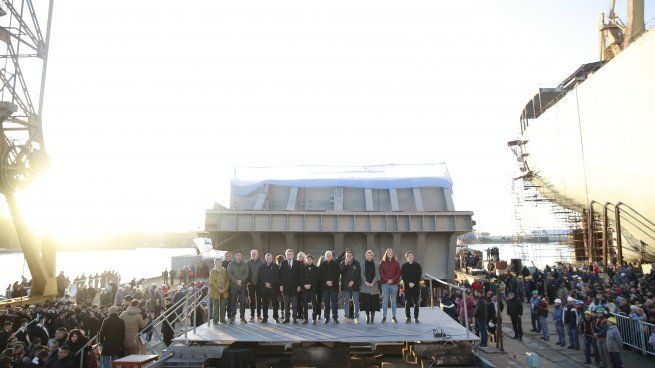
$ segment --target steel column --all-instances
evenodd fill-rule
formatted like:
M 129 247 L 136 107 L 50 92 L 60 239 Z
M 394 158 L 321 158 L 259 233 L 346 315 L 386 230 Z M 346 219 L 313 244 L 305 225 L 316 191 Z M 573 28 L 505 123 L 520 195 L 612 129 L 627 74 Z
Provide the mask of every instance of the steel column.
M 588 218 L 587 223 L 589 246 L 589 263 L 591 267 L 594 261 L 594 248 L 595 244 L 594 239 L 594 213 L 593 206 L 595 202 L 593 200 L 589 206 Z
M 609 248 L 608 241 L 608 209 L 607 207 L 608 203 L 606 203 L 603 208 L 603 230 L 602 236 L 603 268 L 604 272 L 607 268 L 608 264 L 608 255 L 609 251 L 608 246 Z
M 620 210 L 619 205 L 615 205 L 615 215 L 616 233 L 617 241 L 616 239 L 617 253 L 617 262 L 619 265 L 623 265 L 622 238 L 621 225 L 621 221 Z

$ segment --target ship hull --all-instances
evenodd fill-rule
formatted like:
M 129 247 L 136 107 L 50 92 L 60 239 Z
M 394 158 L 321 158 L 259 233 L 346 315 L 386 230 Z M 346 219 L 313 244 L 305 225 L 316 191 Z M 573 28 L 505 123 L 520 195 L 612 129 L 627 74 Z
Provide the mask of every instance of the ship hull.
M 609 62 L 571 90 L 563 97 L 530 123 L 523 131 L 523 147 L 524 159 L 532 175 L 531 181 L 537 185 L 542 195 L 568 208 L 580 211 L 587 209 L 592 200 L 600 204 L 595 211 L 602 211 L 602 207 L 606 202 L 627 204 L 651 222 L 655 217 L 655 145 L 653 141 L 655 137 L 655 32 L 649 31 Z M 621 222 L 627 237 L 623 243 L 624 257 L 628 260 L 637 260 L 641 252 L 645 253 L 646 261 L 655 261 L 655 235 L 637 223 L 636 219 Z

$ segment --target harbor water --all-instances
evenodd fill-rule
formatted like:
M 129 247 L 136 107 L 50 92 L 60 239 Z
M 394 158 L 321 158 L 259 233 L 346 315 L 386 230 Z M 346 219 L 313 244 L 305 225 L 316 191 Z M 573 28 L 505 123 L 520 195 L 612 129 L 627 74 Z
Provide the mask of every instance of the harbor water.
M 113 270 L 121 274 L 121 282 L 128 282 L 133 278 L 140 279 L 160 276 L 162 271 L 171 267 L 171 257 L 189 254 L 195 254 L 195 250 L 189 246 L 185 248 L 143 248 L 112 250 L 57 251 L 56 272 L 62 271 L 71 279 L 84 273 L 87 277 L 90 273 L 100 273 L 106 270 Z M 24 261 L 23 253 L 19 252 L 0 253 L 0 277 L 0 286 L 4 289 L 9 284 L 20 280 L 23 274 L 29 281 L 31 277 L 27 265 Z
M 112 250 L 57 251 L 57 273 L 62 270 L 71 279 L 83 273 L 87 276 L 91 273 L 99 273 L 105 270 L 115 270 L 122 276 L 122 282 L 128 282 L 133 278 L 139 279 L 159 276 L 164 269 L 171 269 L 171 257 L 195 253 L 194 248 L 144 248 Z M 469 244 L 470 248 L 482 251 L 494 247 L 499 247 L 500 259 L 508 261 L 512 258 L 520 258 L 524 251 L 527 260 L 524 264 L 536 266 L 542 268 L 547 264 L 552 265 L 558 261 L 571 261 L 572 252 L 554 243 L 527 243 L 522 245 L 506 244 Z M 21 252 L 0 253 L 0 262 L 3 266 L 0 270 L 0 286 L 5 287 L 10 283 L 20 280 L 21 274 L 30 280 L 30 274 Z

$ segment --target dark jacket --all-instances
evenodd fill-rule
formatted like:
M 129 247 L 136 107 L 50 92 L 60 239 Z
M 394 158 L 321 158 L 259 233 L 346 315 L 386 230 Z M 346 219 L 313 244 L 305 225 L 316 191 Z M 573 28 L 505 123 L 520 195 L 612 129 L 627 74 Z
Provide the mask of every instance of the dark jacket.
M 293 259 L 291 267 L 288 260 L 285 260 L 280 266 L 279 281 L 279 285 L 284 287 L 283 291 L 283 295 L 292 295 L 297 293 L 297 288 L 300 284 L 300 270 L 302 266 L 299 261 Z
M 67 356 L 63 359 L 58 360 L 54 365 L 54 368 L 77 368 L 77 365 L 71 355 L 75 352 L 71 351 L 68 356 Z
M 413 283 L 416 285 L 413 287 L 418 287 L 420 281 L 422 276 L 422 271 L 420 263 L 415 262 L 411 263 L 407 262 L 401 266 L 401 277 L 404 283 L 405 289 L 409 288 L 409 283 Z
M 318 268 L 315 264 L 309 265 L 305 264 L 301 266 L 300 275 L 300 284 L 302 292 L 315 292 L 319 281 L 319 272 Z M 309 289 L 305 289 L 305 285 L 311 285 Z
M 13 333 L 13 331 L 6 332 L 3 328 L 1 332 L 0 330 L 0 351 L 4 351 L 6 348 L 8 339 Z M 47 344 L 47 339 L 46 342 Z
M 574 327 L 579 324 L 578 323 L 578 314 L 577 309 L 573 306 L 568 306 L 564 308 L 564 323 L 569 326 Z
M 361 284 L 361 267 L 358 261 L 353 259 L 352 263 L 346 265 L 345 260 L 341 262 L 339 268 L 341 276 L 341 290 L 359 291 Z M 348 285 L 350 281 L 353 281 L 353 284 L 350 288 Z
M 277 294 L 279 279 L 279 274 L 280 268 L 275 262 L 271 262 L 270 265 L 265 263 L 260 266 L 258 273 L 258 286 L 260 290 L 265 290 L 265 284 L 270 282 L 271 286 L 271 290 Z
M 523 309 L 521 301 L 516 297 L 515 297 L 511 299 L 508 299 L 507 306 L 507 314 L 510 316 L 521 316 L 523 311 Z
M 587 321 L 586 318 L 583 318 L 579 325 L 580 329 L 580 331 L 583 335 L 584 336 L 589 338 L 593 338 L 593 332 L 595 319 L 594 321 L 594 317 Z
M 116 313 L 112 313 L 103 322 L 99 334 L 99 340 L 102 344 L 102 356 L 123 356 L 124 352 L 125 328 L 125 323 Z
M 321 285 L 322 290 L 338 290 L 339 284 L 339 266 L 334 259 L 330 262 L 326 261 L 321 263 L 319 267 L 319 277 Z M 332 281 L 332 286 L 329 286 L 325 283 L 328 281 Z
M 481 297 L 478 297 L 475 303 L 474 316 L 477 320 L 478 320 L 486 322 L 488 320 L 487 311 L 487 304 L 485 299 Z

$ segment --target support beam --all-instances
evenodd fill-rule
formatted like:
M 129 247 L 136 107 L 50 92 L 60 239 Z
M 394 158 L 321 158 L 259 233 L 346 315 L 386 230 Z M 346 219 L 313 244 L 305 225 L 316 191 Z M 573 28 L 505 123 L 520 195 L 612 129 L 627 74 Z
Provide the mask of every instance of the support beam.
M 344 207 L 343 206 L 343 187 L 334 187 L 334 211 L 338 212 L 342 212 Z
M 401 243 L 401 239 L 402 233 L 394 233 L 392 234 L 393 238 L 392 243 L 392 248 L 397 252 L 400 247 Z
M 608 236 L 608 209 L 606 203 L 603 208 L 603 226 L 602 231 L 603 231 L 602 235 L 603 269 L 605 273 L 608 266 L 608 255 L 609 251 Z
M 420 188 L 415 187 L 414 189 L 413 187 L 413 194 L 415 205 L 416 211 L 423 212 L 424 210 L 423 202 L 421 193 Z
M 296 206 L 298 193 L 298 187 L 292 187 L 290 190 L 288 201 L 286 208 L 287 211 L 291 211 L 296 210 Z
M 621 223 L 620 209 L 617 204 L 615 207 L 615 215 L 616 233 L 617 261 L 618 265 L 622 266 L 623 264 L 622 238 Z
M 391 210 L 394 212 L 395 212 L 399 211 L 399 207 L 397 191 L 396 189 L 389 189 L 390 197 Z
M 589 264 L 592 265 L 594 261 L 595 242 L 594 231 L 594 211 L 593 207 L 594 201 L 589 206 L 588 219 L 587 224 L 588 228 L 589 250 Z
M 295 254 L 296 253 L 298 252 L 297 235 L 296 233 L 285 233 L 286 240 L 286 244 L 287 248 L 293 250 Z
M 372 193 L 372 189 L 368 188 L 366 189 L 365 190 L 365 195 L 366 211 L 370 211 L 370 212 L 374 211 L 373 197 Z
M 366 233 L 366 242 L 367 250 L 371 250 L 375 253 L 376 253 L 375 244 L 375 233 Z M 381 255 L 376 254 L 379 260 L 381 256 Z
M 33 237 L 23 219 L 19 211 L 14 197 L 12 193 L 4 193 L 9 207 L 16 230 L 17 234 L 24 256 L 32 277 L 32 286 L 30 290 L 30 295 L 35 297 L 53 295 L 57 295 L 56 281 L 53 275 L 49 274 L 43 259 L 37 248 L 36 241 Z M 53 268 L 53 264 L 49 264 L 49 268 Z
M 254 208 L 256 210 L 262 210 L 266 200 L 268 193 L 269 189 L 269 185 L 268 184 L 264 184 L 260 189 L 260 191 L 256 202 Z
M 456 250 L 457 242 L 457 235 L 454 234 L 450 236 L 449 243 L 448 253 L 449 261 L 447 262 L 448 266 L 447 274 L 449 278 L 448 280 L 452 280 L 454 278 L 455 266 L 455 262 L 450 260 L 453 260 L 457 258 Z
M 260 254 L 260 258 L 264 259 L 263 258 L 263 255 L 268 252 L 270 252 L 270 249 L 264 249 L 262 238 L 262 234 L 260 233 L 252 232 L 254 233 L 250 233 L 252 240 L 254 249 L 258 250 Z

